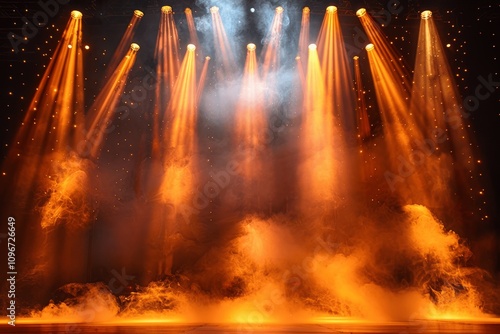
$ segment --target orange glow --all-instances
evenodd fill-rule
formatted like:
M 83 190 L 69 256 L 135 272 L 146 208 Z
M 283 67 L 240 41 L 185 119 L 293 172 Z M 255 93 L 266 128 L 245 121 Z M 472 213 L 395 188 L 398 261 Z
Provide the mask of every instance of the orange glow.
M 328 12 L 326 13 L 332 14 L 336 12 L 337 11 L 337 7 L 335 6 L 328 6 L 326 10 Z
M 32 188 L 39 181 L 41 177 L 49 175 L 51 167 L 55 162 L 50 157 L 53 153 L 58 159 L 64 156 L 67 152 L 75 149 L 81 141 L 83 136 L 84 101 L 83 88 L 83 65 L 81 40 L 82 32 L 82 21 L 77 13 L 73 11 L 55 51 L 44 73 L 22 122 L 22 125 L 16 134 L 12 145 L 7 156 L 8 165 L 3 166 L 3 172 L 11 176 L 8 181 L 13 185 L 11 189 L 23 194 L 20 198 L 24 199 L 23 195 L 31 196 Z
M 130 47 L 129 51 L 122 60 L 99 94 L 90 108 L 87 118 L 87 136 L 86 134 L 87 145 L 91 157 L 94 158 L 98 157 L 104 140 L 108 124 L 112 118 L 115 109 L 120 96 L 123 91 L 126 84 L 126 79 L 130 70 L 134 64 L 139 45 L 133 43 Z
M 172 7 L 170 6 L 163 6 L 162 8 L 161 6 L 161 10 L 163 14 L 172 14 Z
M 190 8 L 186 8 L 185 11 L 186 19 L 188 27 L 190 39 L 190 43 L 195 45 L 199 45 L 199 42 L 197 33 L 193 17 L 192 11 Z
M 423 19 L 427 19 L 431 18 L 432 14 L 433 13 L 429 10 L 426 10 L 421 13 L 421 18 Z
M 211 58 L 208 56 L 206 56 L 205 59 L 203 67 L 201 72 L 200 77 L 198 84 L 197 91 L 197 102 L 198 104 L 200 100 L 204 89 L 207 75 L 208 70 L 209 62 Z
M 251 52 L 255 51 L 256 49 L 256 45 L 252 43 L 249 43 L 247 46 L 247 50 Z
M 391 43 L 386 39 L 386 35 L 375 21 L 365 10 L 361 9 L 359 11 L 358 17 L 368 37 L 370 44 L 375 45 L 381 58 L 387 63 L 386 68 L 393 72 L 398 79 L 399 84 L 405 92 L 405 96 L 409 95 L 411 87 L 410 80 L 410 74 L 403 62 L 403 58 Z M 365 50 L 369 51 L 373 50 L 373 46 L 368 47 L 368 44 Z
M 334 189 L 337 185 L 336 178 L 338 171 L 335 171 L 334 156 L 334 147 L 338 144 L 333 134 L 335 133 L 332 109 L 327 107 L 328 102 L 319 59 L 316 48 L 309 46 L 309 52 L 306 79 L 304 90 L 304 105 L 302 118 L 300 155 L 303 162 L 300 168 L 299 190 L 300 198 L 299 210 L 303 213 L 311 212 L 311 205 L 320 205 L 333 198 Z
M 222 66 L 221 71 L 217 71 L 218 78 L 221 80 L 227 79 L 227 77 L 232 77 L 236 72 L 236 65 L 233 52 L 224 28 L 218 7 L 215 6 L 210 8 L 212 19 L 212 25 L 214 37 L 215 45 L 216 57 L 216 61 L 221 62 Z
M 171 7 L 163 6 L 160 21 L 160 26 L 158 32 L 155 51 L 155 58 L 157 62 L 156 71 L 156 79 L 158 83 L 155 86 L 155 102 L 153 116 L 153 142 L 152 153 L 153 159 L 160 159 L 161 155 L 160 148 L 165 114 L 179 70 L 180 65 L 179 54 L 180 47 L 178 33 Z
M 366 15 L 367 12 L 365 8 L 361 8 L 356 11 L 356 15 L 359 17 L 361 17 L 365 15 Z
M 319 58 L 321 63 L 321 68 L 325 83 L 325 87 L 326 101 L 330 101 L 324 106 L 330 109 L 334 116 L 334 121 L 344 129 L 347 135 L 353 133 L 355 129 L 355 123 L 354 98 L 353 91 L 350 86 L 344 83 L 353 81 L 351 66 L 348 59 L 337 10 L 335 6 L 330 6 L 325 13 L 318 37 L 317 41 Z
M 249 45 L 246 59 L 241 88 L 235 114 L 234 139 L 235 151 L 243 151 L 240 166 L 242 182 L 245 186 L 245 192 L 243 200 L 243 205 L 248 208 L 258 204 L 260 199 L 259 192 L 265 188 L 256 186 L 260 179 L 263 166 L 263 159 L 260 153 L 265 144 L 266 118 L 264 110 L 262 84 L 259 77 L 257 60 L 253 45 Z
M 127 52 L 134 38 L 139 23 L 144 15 L 144 13 L 139 10 L 134 10 L 133 15 L 119 43 L 107 68 L 105 76 L 108 78 L 112 75 L 114 71 L 124 56 Z
M 279 66 L 279 61 L 280 43 L 282 31 L 283 11 L 283 7 L 277 7 L 274 16 L 270 29 L 267 34 L 263 52 L 264 56 L 263 63 L 263 79 L 267 81 L 270 80 L 270 85 L 272 88 L 275 84 L 275 79 L 268 77 L 271 73 L 278 70 Z
M 418 127 L 422 130 L 424 137 L 436 142 L 440 140 L 445 142 L 440 143 L 442 153 L 430 157 L 421 172 L 434 181 L 428 185 L 429 193 L 434 195 L 431 200 L 434 206 L 447 207 L 456 201 L 456 195 L 449 190 L 454 189 L 480 189 L 479 185 L 476 180 L 471 180 L 469 172 L 474 170 L 476 166 L 467 124 L 463 117 L 464 107 L 460 99 L 453 73 L 447 60 L 445 51 L 433 19 L 429 11 L 422 12 L 413 81 L 413 90 L 411 98 L 411 111 L 417 122 Z M 446 134 L 446 141 L 436 134 L 436 129 Z
M 71 17 L 74 19 L 81 19 L 83 16 L 81 12 L 76 10 L 75 10 L 71 12 Z
M 302 60 L 302 62 L 307 62 L 308 48 L 309 44 L 310 44 L 309 40 L 310 30 L 310 10 L 308 7 L 304 7 L 302 12 L 301 25 L 298 47 L 298 54 Z

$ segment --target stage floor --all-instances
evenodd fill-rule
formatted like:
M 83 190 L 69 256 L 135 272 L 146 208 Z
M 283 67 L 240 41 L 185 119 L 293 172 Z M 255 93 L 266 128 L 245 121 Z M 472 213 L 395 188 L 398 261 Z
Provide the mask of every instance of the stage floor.
M 133 334 L 162 333 L 201 333 L 205 334 L 216 333 L 259 333 L 263 334 L 278 333 L 376 333 L 380 334 L 389 333 L 407 334 L 412 333 L 472 333 L 495 334 L 500 333 L 500 322 L 494 323 L 462 322 L 430 322 L 417 321 L 406 323 L 374 324 L 332 324 L 271 325 L 205 324 L 168 324 L 128 325 L 99 325 L 77 324 L 19 324 L 14 327 L 4 325 L 0 325 L 0 333 L 68 333 L 94 333 L 121 334 L 129 333 Z

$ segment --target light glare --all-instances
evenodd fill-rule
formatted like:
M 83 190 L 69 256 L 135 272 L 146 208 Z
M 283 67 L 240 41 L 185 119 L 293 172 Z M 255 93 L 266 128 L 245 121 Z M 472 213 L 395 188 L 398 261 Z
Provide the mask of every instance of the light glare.
M 336 12 L 337 11 L 337 7 L 335 6 L 328 6 L 326 10 L 327 12 L 331 14 L 332 13 Z
M 170 6 L 163 6 L 161 9 L 162 13 L 167 14 L 173 13 L 172 12 L 172 7 Z
M 370 44 L 367 44 L 365 48 L 367 52 L 368 51 L 372 51 L 374 49 L 374 45 L 372 43 L 368 43 Z
M 256 45 L 252 43 L 249 43 L 247 46 L 247 50 L 250 51 L 255 51 L 256 49 Z
M 308 48 L 310 49 L 308 50 L 316 50 L 317 48 L 316 44 L 310 44 Z
M 83 15 L 80 11 L 74 10 L 71 13 L 71 17 L 74 19 L 81 19 Z
M 136 52 L 139 51 L 140 47 L 138 44 L 134 43 L 132 43 L 130 49 L 131 47 L 131 50 Z
M 432 12 L 430 10 L 426 10 L 421 13 L 421 18 L 424 19 L 428 19 L 432 16 Z
M 361 17 L 365 15 L 366 15 L 366 10 L 365 8 L 361 8 L 356 11 L 356 15 L 359 17 Z
M 196 47 L 194 44 L 188 44 L 187 49 L 189 51 L 195 51 Z
M 145 15 L 144 14 L 142 11 L 138 10 L 134 10 L 134 15 L 139 18 L 141 18 Z

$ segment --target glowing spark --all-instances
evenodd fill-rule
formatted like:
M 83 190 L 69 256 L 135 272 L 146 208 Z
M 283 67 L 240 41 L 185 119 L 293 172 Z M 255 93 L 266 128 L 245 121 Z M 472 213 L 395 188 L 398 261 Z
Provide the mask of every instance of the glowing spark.
M 132 51 L 136 51 L 135 52 L 139 51 L 140 47 L 138 44 L 134 43 L 132 43 L 130 47 Z
M 312 50 L 310 51 L 315 50 L 317 49 L 317 48 L 316 44 L 310 44 L 309 46 L 309 50 Z
M 139 18 L 141 18 L 145 15 L 144 14 L 142 11 L 138 10 L 134 10 L 134 15 Z
M 367 52 L 368 51 L 372 51 L 374 49 L 374 45 L 372 43 L 368 43 L 370 44 L 367 44 L 365 48 Z
M 256 49 L 256 45 L 252 43 L 249 43 L 247 46 L 247 50 L 251 52 L 251 51 L 255 51 Z
M 80 11 L 75 10 L 71 12 L 71 17 L 74 19 L 81 19 L 83 15 Z
M 366 15 L 367 12 L 365 8 L 360 8 L 360 9 L 356 11 L 356 15 L 359 17 L 361 17 L 365 15 Z
M 217 13 L 219 10 L 220 9 L 216 6 L 214 6 L 210 8 L 210 12 L 213 13 Z
M 172 7 L 170 6 L 163 6 L 161 9 L 162 13 L 167 14 L 173 13 L 172 12 Z
M 432 12 L 430 10 L 426 10 L 421 13 L 421 18 L 424 19 L 428 19 L 432 16 Z
M 328 14 L 329 13 L 331 14 L 336 12 L 337 11 L 337 7 L 335 6 L 328 6 L 326 10 Z
M 187 49 L 189 51 L 195 51 L 196 47 L 194 44 L 188 44 Z

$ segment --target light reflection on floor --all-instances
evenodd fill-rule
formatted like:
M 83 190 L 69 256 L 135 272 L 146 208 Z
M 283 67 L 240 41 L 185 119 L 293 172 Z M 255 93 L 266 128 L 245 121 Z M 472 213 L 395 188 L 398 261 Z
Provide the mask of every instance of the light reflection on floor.
M 146 326 L 134 326 L 67 324 L 18 324 L 15 328 L 10 326 L 0 326 L 2 333 L 68 333 L 105 333 L 112 334 L 139 333 L 143 334 L 152 333 L 202 333 L 206 334 L 213 333 L 307 333 L 375 333 L 379 334 L 390 333 L 408 334 L 413 333 L 470 333 L 493 334 L 500 333 L 500 322 L 494 322 L 485 323 L 469 322 L 434 322 L 415 321 L 403 323 L 373 324 L 364 323 L 360 324 L 351 323 L 347 324 L 339 323 L 329 324 L 275 325 L 222 324 L 153 324 Z

